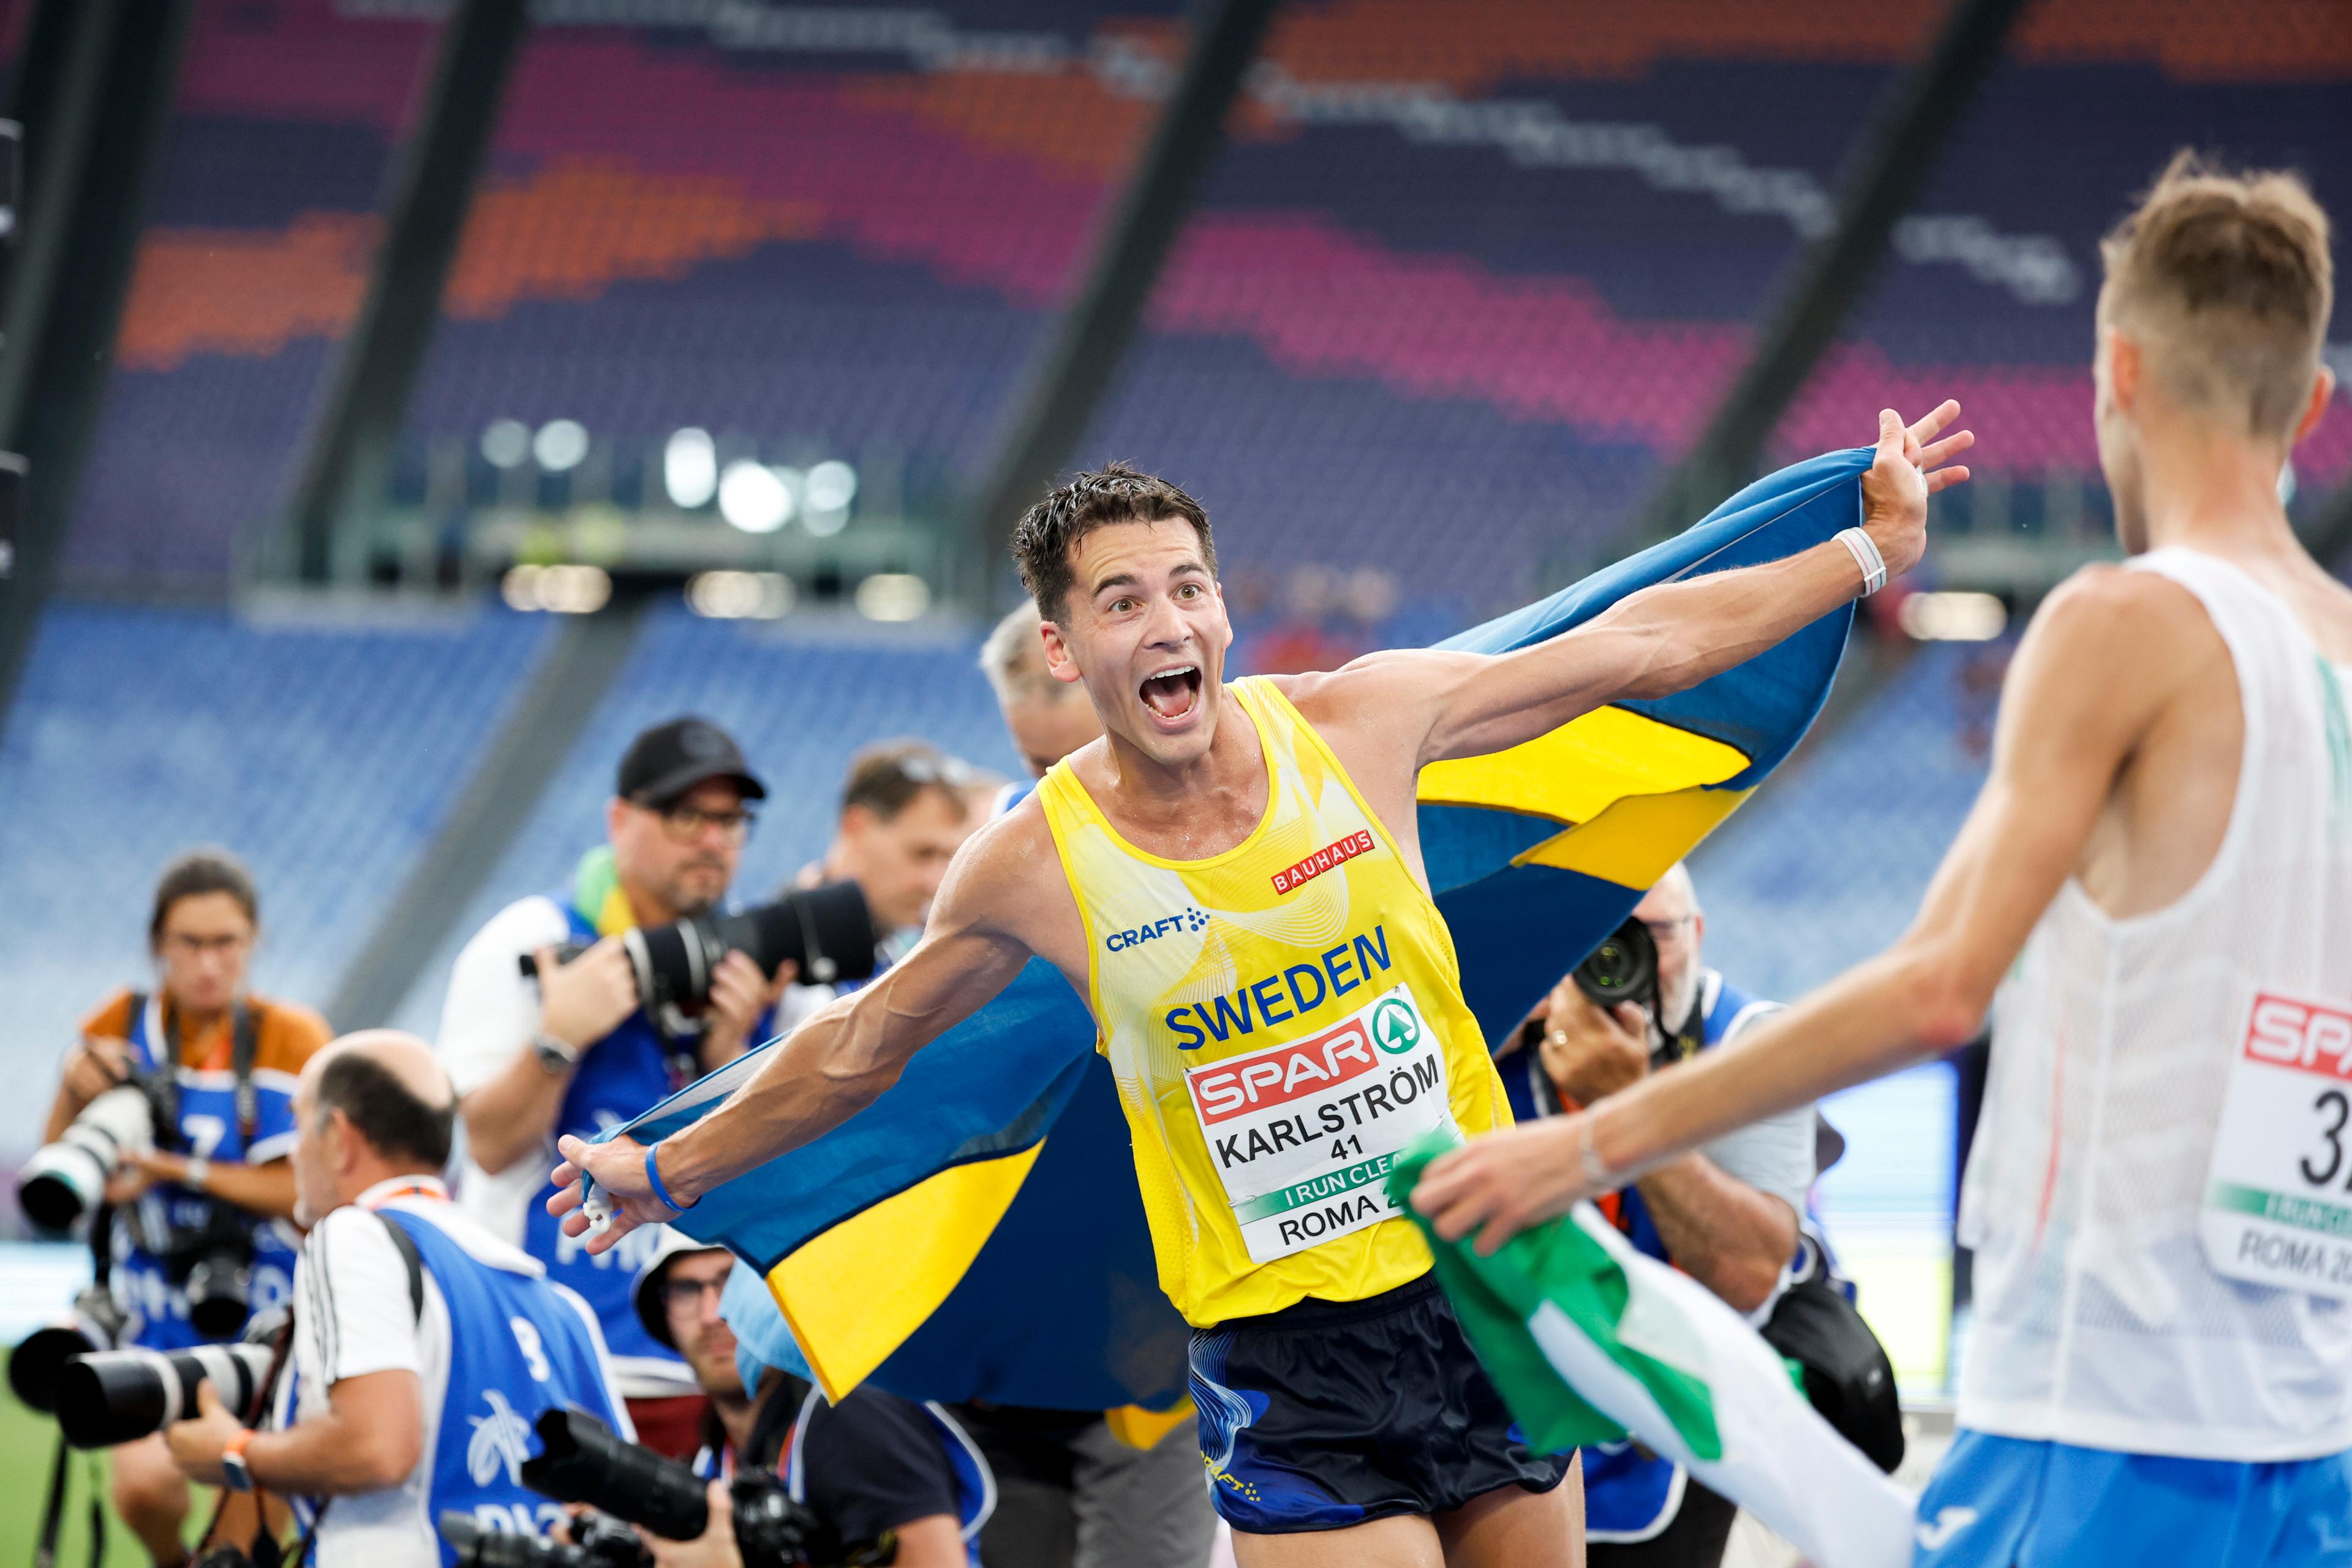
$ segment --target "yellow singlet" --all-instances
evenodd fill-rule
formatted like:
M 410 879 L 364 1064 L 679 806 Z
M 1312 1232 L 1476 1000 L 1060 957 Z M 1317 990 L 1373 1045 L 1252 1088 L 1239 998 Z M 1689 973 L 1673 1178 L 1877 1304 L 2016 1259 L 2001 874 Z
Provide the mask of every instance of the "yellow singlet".
M 1258 734 L 1268 768 L 1268 807 L 1244 843 L 1205 860 L 1169 860 L 1135 848 L 1115 831 L 1065 762 L 1037 789 L 1089 942 L 1089 1002 L 1125 1107 L 1162 1289 L 1194 1326 L 1278 1310 L 1303 1299 L 1357 1300 L 1415 1280 L 1432 1267 L 1427 1248 L 1409 1219 L 1392 1217 L 1383 1184 L 1392 1155 L 1430 1130 L 1446 1126 L 1467 1137 L 1511 1122 L 1503 1088 L 1464 998 L 1449 931 L 1392 841 L 1312 728 L 1269 680 L 1247 678 L 1226 688 Z

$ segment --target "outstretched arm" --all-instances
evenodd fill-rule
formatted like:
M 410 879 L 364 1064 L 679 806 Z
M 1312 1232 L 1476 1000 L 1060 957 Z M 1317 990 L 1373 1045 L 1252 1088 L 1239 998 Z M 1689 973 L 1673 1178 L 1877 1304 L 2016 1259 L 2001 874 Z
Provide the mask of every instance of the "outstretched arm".
M 1418 763 L 1494 753 L 1538 737 L 1612 700 L 1662 696 L 1682 690 L 1753 657 L 1858 595 L 1864 584 L 1854 557 L 1843 543 L 1831 541 L 1782 560 L 1641 590 L 1577 629 L 1505 656 L 1418 650 L 1372 655 L 1329 679 L 1359 688 L 1347 695 L 1392 725 L 1400 713 L 1417 713 L 1424 728 Z M 1876 458 L 1863 479 L 1864 521 L 1892 577 L 1915 564 L 1924 549 L 1927 496 L 1969 477 L 1966 468 L 1942 466 L 1974 444 L 1969 431 L 1937 438 L 1960 410 L 1948 401 L 1907 429 L 1893 411 L 1883 411 Z
M 868 986 L 834 1002 L 802 1025 L 719 1110 L 659 1144 L 660 1182 L 678 1205 L 692 1205 L 706 1192 L 835 1128 L 890 1088 L 914 1052 L 974 1013 L 1015 977 L 1030 955 L 1028 946 L 998 917 L 1001 910 L 1019 907 L 1028 890 L 1024 884 L 1018 820 L 1009 817 L 982 830 L 958 857 L 935 902 L 926 935 L 917 947 Z M 625 1136 L 600 1144 L 568 1136 L 558 1142 L 564 1161 L 552 1174 L 559 1190 L 547 1205 L 573 1237 L 589 1230 L 580 1180 L 583 1171 L 614 1204 L 614 1218 L 586 1243 L 591 1253 L 604 1252 L 636 1226 L 670 1219 L 677 1211 L 655 1194 L 646 1171 L 646 1146 Z
M 2080 862 L 2121 769 L 2190 671 L 2180 616 L 2199 614 L 2169 583 L 2105 570 L 2078 577 L 2047 604 L 2021 646 L 2008 680 L 1990 778 L 1931 885 L 1918 918 L 1895 945 L 1719 1048 L 1651 1079 L 1577 1116 L 1549 1120 L 1481 1140 L 1433 1163 L 1412 1200 L 1446 1240 L 1479 1232 L 1479 1248 L 1489 1253 L 1517 1232 L 1732 1130 L 1967 1043 L 2040 916 Z

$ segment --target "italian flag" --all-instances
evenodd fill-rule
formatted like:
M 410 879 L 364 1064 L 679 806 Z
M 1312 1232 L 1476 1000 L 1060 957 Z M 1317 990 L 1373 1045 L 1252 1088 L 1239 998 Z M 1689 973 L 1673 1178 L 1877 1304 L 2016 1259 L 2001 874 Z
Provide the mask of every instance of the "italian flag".
M 1691 1279 L 1635 1251 L 1589 1204 L 1516 1237 L 1491 1258 L 1438 1240 L 1423 1222 L 1440 1280 L 1468 1338 L 1535 1450 L 1549 1452 L 1632 1437 L 1678 1464 L 1796 1545 L 1817 1568 L 1902 1568 L 1912 1560 L 1915 1500 L 1824 1421 L 1800 1393 L 1788 1366 L 1738 1314 Z M 1455 1143 L 1437 1133 L 1400 1156 L 1389 1178 L 1392 1204 L 1422 1223 L 1406 1201 L 1426 1164 Z

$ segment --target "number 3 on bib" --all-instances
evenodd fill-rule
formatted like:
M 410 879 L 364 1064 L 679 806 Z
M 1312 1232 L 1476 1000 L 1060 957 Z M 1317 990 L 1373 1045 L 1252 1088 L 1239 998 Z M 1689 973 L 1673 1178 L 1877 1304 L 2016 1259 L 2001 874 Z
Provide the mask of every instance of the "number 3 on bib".
M 2352 1299 L 2352 1009 L 2261 992 L 2254 998 L 2231 1072 L 2207 1182 L 2200 1234 L 2208 1261 L 2217 1273 L 2253 1283 L 2340 1299 Z

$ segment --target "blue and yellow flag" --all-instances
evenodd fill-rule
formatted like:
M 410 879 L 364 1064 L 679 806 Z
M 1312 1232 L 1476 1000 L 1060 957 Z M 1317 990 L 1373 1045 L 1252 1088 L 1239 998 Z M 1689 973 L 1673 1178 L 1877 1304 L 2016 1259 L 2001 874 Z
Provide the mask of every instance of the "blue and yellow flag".
M 782 1319 L 729 1311 L 748 1349 L 774 1364 L 804 1363 L 833 1396 L 867 1379 L 908 1397 L 1082 1409 L 1171 1405 L 1184 1391 L 1187 1329 L 1160 1293 L 1117 1095 L 1086 1005 L 1056 970 L 1034 960 L 1001 997 L 914 1056 L 898 1083 L 840 1128 L 707 1194 L 677 1228 L 728 1247 L 759 1269 Z M 1430 766 L 1420 780 L 1419 828 L 1432 890 L 1453 931 L 1467 999 L 1490 1041 L 1501 1041 L 1565 971 L 1622 921 L 1643 891 L 1734 809 L 1798 742 L 1827 695 L 1853 616 L 1847 605 L 1743 664 L 1675 697 L 1611 703 L 1510 752 Z M 1444 647 L 1497 654 L 1534 645 L 1580 626 L 1641 587 L 1789 556 L 1858 522 L 1868 448 L 1822 457 L 1758 481 L 1682 534 L 1538 603 L 1450 639 Z M 617 1129 L 652 1142 L 698 1120 L 756 1069 L 773 1042 Z

